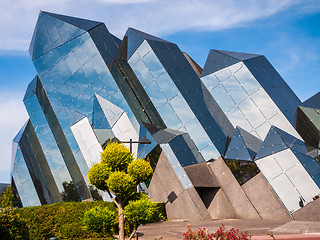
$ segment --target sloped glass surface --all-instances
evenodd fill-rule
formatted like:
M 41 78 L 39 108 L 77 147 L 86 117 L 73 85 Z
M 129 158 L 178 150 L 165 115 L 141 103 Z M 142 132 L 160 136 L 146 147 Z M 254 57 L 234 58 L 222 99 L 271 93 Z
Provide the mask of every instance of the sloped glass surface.
M 280 166 L 275 159 L 273 155 L 270 155 L 263 158 L 256 160 L 255 162 L 258 167 L 263 174 L 269 182 L 273 179 L 279 175 L 283 173 L 283 169 Z
M 272 154 L 283 150 L 289 148 L 285 143 L 283 139 L 282 139 L 274 126 L 272 126 L 269 131 L 259 151 L 256 156 L 255 160 L 259 159 Z
M 143 139 L 147 139 L 152 143 L 148 144 L 139 144 L 138 146 L 138 150 L 137 157 L 140 158 L 145 158 L 158 144 L 155 139 L 154 139 L 150 133 L 143 124 L 140 124 L 139 139 L 140 142 Z
M 219 70 L 227 67 L 239 62 L 239 60 L 221 53 L 219 51 L 215 50 L 210 50 L 205 64 L 202 72 L 201 77 L 203 77 L 212 73 L 219 71 Z
M 285 174 L 281 174 L 276 178 L 269 182 L 272 187 L 279 197 L 282 202 L 286 207 L 289 212 L 291 213 L 299 209 L 300 208 L 299 204 L 300 198 L 300 194 L 296 191 L 295 187 L 289 179 Z
M 84 19 L 68 16 L 57 14 L 52 13 L 48 12 L 42 12 L 49 15 L 64 22 L 66 22 L 75 26 L 79 28 L 83 29 L 87 31 L 95 27 L 100 24 L 103 24 L 100 22 L 98 22 L 90 20 Z
M 252 161 L 252 158 L 249 153 L 246 145 L 242 137 L 238 128 L 236 128 L 235 132 L 228 147 L 225 157 L 226 159 L 241 160 L 248 161 Z
M 311 108 L 315 108 L 320 109 L 320 92 L 318 92 L 318 93 L 308 99 L 301 104 L 301 106 Z
M 162 149 L 172 167 L 173 170 L 176 174 L 184 189 L 187 189 L 193 186 L 189 178 L 178 160 L 172 149 L 169 144 L 161 144 L 160 146 Z
M 29 51 L 32 58 L 33 59 L 37 58 L 45 53 L 46 53 L 80 35 L 86 31 L 66 22 L 60 20 L 52 16 L 45 12 L 41 12 L 39 17 L 35 31 L 34 38 L 32 41 L 34 43 L 30 47 Z

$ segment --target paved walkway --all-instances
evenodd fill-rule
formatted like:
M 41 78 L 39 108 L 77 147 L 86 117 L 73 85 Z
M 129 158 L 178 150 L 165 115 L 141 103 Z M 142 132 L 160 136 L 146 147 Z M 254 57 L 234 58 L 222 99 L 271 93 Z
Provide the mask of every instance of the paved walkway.
M 140 240 L 153 240 L 155 239 L 172 240 L 182 239 L 182 233 L 186 231 L 186 227 L 189 223 L 194 231 L 199 227 L 206 227 L 210 233 L 214 233 L 224 223 L 226 230 L 233 228 L 239 228 L 243 232 L 247 231 L 252 236 L 252 240 L 272 240 L 273 238 L 267 234 L 272 234 L 277 239 L 285 240 L 291 239 L 302 240 L 307 239 L 316 240 L 320 240 L 320 222 L 296 221 L 278 221 L 256 220 L 250 220 L 227 219 L 223 220 L 218 220 L 199 222 L 163 222 L 150 224 L 138 227 L 139 237 Z

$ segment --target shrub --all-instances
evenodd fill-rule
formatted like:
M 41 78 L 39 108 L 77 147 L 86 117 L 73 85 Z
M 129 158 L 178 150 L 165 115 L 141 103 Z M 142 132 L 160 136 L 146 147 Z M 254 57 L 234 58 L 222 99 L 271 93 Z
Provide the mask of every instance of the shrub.
M 133 161 L 128 165 L 128 174 L 132 176 L 136 183 L 140 183 L 145 181 L 151 178 L 153 173 L 153 170 L 150 164 L 150 163 L 145 160 L 141 159 L 137 159 Z
M 148 199 L 144 198 L 142 198 L 142 199 L 134 201 L 130 201 L 126 207 L 124 209 L 124 214 L 129 222 L 131 224 L 135 226 L 136 229 L 139 224 L 144 224 L 158 221 L 162 219 L 163 219 L 162 215 L 160 211 L 160 208 L 158 204 L 153 202 Z
M 97 233 L 103 233 L 107 232 L 111 234 L 114 233 L 115 225 L 115 221 L 117 217 L 116 211 L 114 209 L 112 210 L 107 207 L 105 207 L 97 206 L 85 212 L 83 220 L 83 224 L 85 225 L 86 229 L 92 230 Z
M 85 229 L 82 220 L 85 212 L 92 208 L 97 207 L 95 206 L 107 207 L 116 211 L 116 207 L 113 203 L 100 201 L 95 201 L 93 202 L 64 202 L 48 205 L 33 207 L 29 207 L 17 209 L 17 213 L 19 213 L 21 218 L 25 220 L 29 230 L 30 239 L 35 240 L 49 239 L 51 237 L 56 237 L 59 239 L 91 239 L 98 238 L 102 236 L 105 238 L 109 236 L 108 233 L 99 234 L 93 231 L 94 230 Z
M 0 213 L 0 239 L 3 240 L 25 240 L 29 239 L 28 228 L 25 221 L 24 220 L 20 218 L 19 214 L 17 214 L 16 210 L 15 210 L 8 208 L 5 210 L 1 210 Z
M 2 208 L 13 207 L 15 205 L 15 201 L 14 196 L 11 189 L 11 188 L 10 184 L 5 191 L 4 190 L 3 194 L 1 198 L 0 197 L 1 201 L 0 207 Z
M 187 232 L 183 233 L 183 240 L 234 240 L 250 240 L 252 236 L 248 236 L 248 234 L 246 231 L 245 233 L 239 232 L 239 229 L 236 229 L 232 228 L 228 231 L 225 230 L 225 226 L 223 225 L 213 234 L 208 232 L 208 229 L 204 228 L 198 228 L 195 232 L 191 229 L 190 225 L 187 225 Z

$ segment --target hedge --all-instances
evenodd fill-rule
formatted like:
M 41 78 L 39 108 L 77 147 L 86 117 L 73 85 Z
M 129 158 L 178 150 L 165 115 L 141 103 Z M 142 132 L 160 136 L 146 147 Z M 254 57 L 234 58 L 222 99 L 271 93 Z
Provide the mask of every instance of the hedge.
M 93 202 L 64 202 L 48 205 L 33 207 L 20 208 L 17 211 L 21 218 L 25 220 L 29 230 L 29 235 L 30 239 L 37 240 L 48 239 L 52 237 L 56 237 L 59 239 L 98 239 L 100 238 L 107 239 L 108 235 L 96 233 L 90 230 L 85 229 L 82 221 L 85 212 L 90 209 L 99 206 L 108 207 L 116 212 L 117 210 L 114 204 L 110 202 L 95 201 Z M 110 239 L 114 239 L 111 236 Z
M 33 240 L 46 240 L 52 237 L 57 237 L 59 240 L 64 239 L 114 239 L 106 233 L 96 233 L 92 230 L 86 229 L 83 223 L 84 213 L 90 209 L 98 206 L 107 207 L 117 213 L 117 209 L 113 202 L 94 201 L 92 202 L 64 202 L 48 205 L 20 208 L 16 210 L 21 219 L 25 220 L 26 224 L 29 229 L 29 238 Z M 164 217 L 165 215 L 165 208 L 163 203 L 157 203 Z M 132 227 L 126 224 L 126 231 L 128 235 L 132 231 Z

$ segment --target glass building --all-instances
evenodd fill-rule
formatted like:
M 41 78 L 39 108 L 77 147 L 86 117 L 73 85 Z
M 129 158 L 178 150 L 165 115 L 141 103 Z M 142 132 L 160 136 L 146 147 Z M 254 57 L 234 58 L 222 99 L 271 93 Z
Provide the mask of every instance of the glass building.
M 32 206 L 73 200 L 84 201 L 101 198 L 108 200 L 103 192 L 98 192 L 88 182 L 88 171 L 90 166 L 99 160 L 101 151 L 109 141 L 116 140 L 123 142 L 150 140 L 151 144 L 133 144 L 132 151 L 138 159 L 148 157 L 155 169 L 160 155 L 165 156 L 184 189 L 189 190 L 194 186 L 185 168 L 198 164 L 207 165 L 222 156 L 227 163 L 233 162 L 247 171 L 245 177 L 238 172 L 236 178 L 241 186 L 260 171 L 289 213 L 299 210 L 299 205 L 289 199 L 303 198 L 307 204 L 319 193 L 319 165 L 315 160 L 319 146 L 319 128 L 309 124 L 304 129 L 306 119 L 313 119 L 317 115 L 307 115 L 306 108 L 319 109 L 318 102 L 314 100 L 302 103 L 263 55 L 259 55 L 211 50 L 203 70 L 175 44 L 132 28 L 128 29 L 122 40 L 111 34 L 103 23 L 41 11 L 39 15 L 30 46 L 29 52 L 38 74 L 29 84 L 23 100 L 30 118 L 13 140 L 12 171 L 12 184 L 15 194 L 21 201 L 23 206 Z M 315 133 L 313 139 L 307 138 L 303 131 Z M 148 192 L 148 182 L 140 186 Z M 281 187 L 280 182 L 285 182 L 287 187 Z

